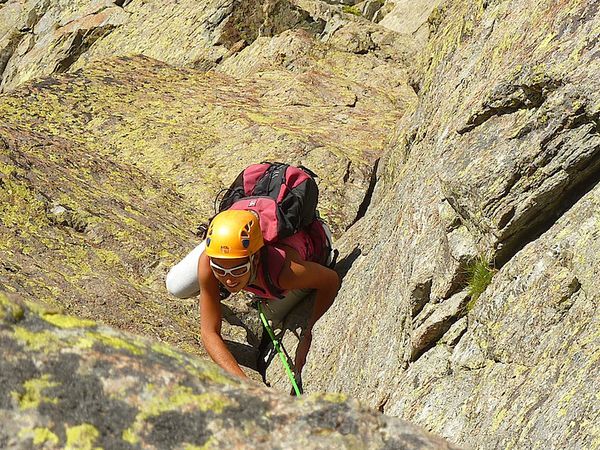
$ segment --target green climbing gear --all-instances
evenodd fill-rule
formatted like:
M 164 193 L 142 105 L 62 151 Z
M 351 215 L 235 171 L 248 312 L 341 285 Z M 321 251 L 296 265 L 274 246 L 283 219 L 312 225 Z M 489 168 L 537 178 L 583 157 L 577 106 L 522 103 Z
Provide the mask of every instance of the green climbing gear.
M 291 382 L 296 395 L 296 396 L 300 396 L 301 392 L 285 355 L 281 348 L 280 344 L 275 335 L 268 322 L 266 317 L 263 312 L 259 301 L 258 306 L 259 316 L 272 341 L 275 348 L 278 353 L 286 371 L 286 373 Z

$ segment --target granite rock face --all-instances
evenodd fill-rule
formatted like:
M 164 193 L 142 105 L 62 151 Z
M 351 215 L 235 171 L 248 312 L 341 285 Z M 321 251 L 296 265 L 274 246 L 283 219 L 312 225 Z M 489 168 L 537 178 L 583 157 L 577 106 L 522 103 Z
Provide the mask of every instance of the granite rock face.
M 24 296 L 86 318 L 101 318 L 107 324 L 167 341 L 193 353 L 203 353 L 199 344 L 195 299 L 177 301 L 164 290 L 164 276 L 168 268 L 200 242 L 195 228 L 214 213 L 213 202 L 218 191 L 229 184 L 247 164 L 267 160 L 283 160 L 312 167 L 320 176 L 321 212 L 338 234 L 355 220 L 371 184 L 373 164 L 383 150 L 386 133 L 401 114 L 402 98 L 393 99 L 368 86 L 326 72 L 306 71 L 296 75 L 284 70 L 265 72 L 239 79 L 224 74 L 174 68 L 161 62 L 140 56 L 92 64 L 74 74 L 65 74 L 32 83 L 0 97 L 0 193 L 1 205 L 0 283 L 4 290 L 20 292 Z M 280 90 L 272 90 L 273 83 L 279 83 Z
M 367 18 L 339 2 L 323 2 L 319 0 L 244 0 L 240 1 L 220 0 L 200 3 L 193 1 L 106 0 L 63 2 L 51 2 L 47 0 L 9 0 L 0 6 L 0 92 L 6 92 L 33 78 L 64 72 L 72 72 L 95 60 L 140 54 L 179 67 L 189 67 L 201 70 L 219 69 L 220 65 L 259 39 L 265 40 L 288 31 L 301 31 L 325 43 L 348 24 L 361 23 L 362 34 L 389 35 L 391 40 L 403 40 L 402 52 L 412 51 L 416 43 L 409 30 L 404 36 L 393 32 L 399 27 L 375 27 L 371 29 Z M 358 50 L 366 41 L 374 50 L 379 44 L 367 35 L 361 44 L 348 39 L 337 40 L 346 50 Z
M 384 78 L 398 88 L 394 96 L 389 96 L 369 77 L 337 75 L 336 71 L 348 60 L 365 72 L 376 65 L 375 58 L 363 58 L 341 51 L 319 66 L 322 50 L 308 34 L 287 34 L 287 40 L 303 45 L 304 53 L 311 57 L 301 70 L 251 68 L 247 74 L 234 78 L 219 72 L 206 73 L 190 69 L 180 69 L 140 56 L 91 64 L 80 72 L 36 83 L 6 96 L 0 114 L 5 123 L 18 123 L 67 138 L 86 141 L 102 154 L 116 155 L 173 184 L 205 217 L 213 213 L 212 204 L 216 192 L 229 184 L 247 164 L 264 160 L 284 160 L 313 168 L 322 181 L 321 211 L 338 234 L 355 220 L 371 183 L 374 164 L 381 155 L 393 125 L 417 98 L 407 83 L 406 70 Z
M 176 351 L 167 346 L 121 333 L 90 321 L 60 314 L 12 300 L 0 292 L 0 420 L 0 444 L 4 449 L 30 448 L 261 448 L 318 449 L 341 448 L 447 449 L 456 448 L 406 422 L 369 411 L 342 395 L 315 395 L 296 400 L 287 399 L 263 387 L 231 378 L 215 365 Z
M 597 1 L 507 1 L 331 2 L 159 2 L 135 0 L 130 2 L 4 2 L 0 4 L 0 69 L 4 93 L 0 99 L 0 288 L 72 313 L 171 343 L 198 354 L 195 300 L 175 302 L 165 294 L 161 279 L 168 267 L 199 241 L 193 229 L 211 214 L 211 199 L 248 163 L 271 158 L 306 164 L 321 174 L 322 212 L 333 226 L 342 252 L 337 268 L 345 281 L 335 304 L 317 325 L 302 379 L 306 392 L 339 392 L 359 399 L 372 408 L 407 419 L 458 444 L 476 448 L 596 448 L 599 442 L 598 280 L 600 223 L 600 13 Z M 153 403 L 135 410 L 149 392 L 142 382 L 132 404 L 114 409 L 135 422 L 113 438 L 160 446 L 161 433 L 189 411 L 208 428 L 232 424 L 216 417 L 215 410 L 253 400 L 203 400 L 175 411 Z M 25 362 L 5 358 L 17 380 L 3 401 L 12 408 L 42 397 L 44 409 L 63 405 L 45 392 L 59 388 L 56 379 L 14 370 L 42 365 Z M 260 332 L 254 311 L 235 298 L 228 300 L 224 334 L 231 345 L 253 360 Z M 48 430 L 49 416 L 13 416 L 12 421 L 40 420 L 20 437 L 54 446 L 78 437 L 92 443 L 103 424 L 70 423 Z M 16 342 L 5 333 L 7 345 L 28 346 L 34 359 L 41 344 L 27 333 L 49 333 L 45 318 L 34 318 L 26 307 L 3 306 L 11 331 L 23 319 L 34 327 Z M 283 341 L 291 356 L 301 334 L 309 302 L 289 316 Z M 99 347 L 81 330 L 69 334 L 63 356 Z M 367 435 L 374 448 L 388 439 L 353 425 L 343 445 L 371 446 L 370 441 L 355 440 L 354 430 Z M 287 378 L 276 362 L 266 368 L 266 378 L 276 388 L 289 393 Z M 491 284 L 474 287 L 473 270 L 481 261 L 490 263 Z M 347 429 L 336 411 L 319 413 L 343 435 Z M 317 436 L 323 449 L 342 445 L 328 429 Z M 185 383 L 161 396 L 179 398 L 197 388 Z M 430 445 L 417 440 L 388 446 L 419 448 Z M 234 432 L 230 441 L 213 441 L 226 446 L 246 441 Z M 199 446 L 211 441 L 184 428 Z M 18 446 L 19 442 L 13 433 L 0 442 Z M 73 368 L 92 367 L 96 354 Z M 310 446 L 300 436 L 289 445 Z M 199 387 L 190 398 L 208 393 Z M 193 444 L 180 438 L 173 445 Z
M 343 391 L 387 412 L 409 419 L 459 444 L 480 448 L 593 448 L 598 445 L 599 336 L 598 251 L 600 217 L 598 208 L 600 171 L 600 81 L 599 12 L 597 2 L 465 2 L 441 2 L 428 18 L 431 35 L 414 77 L 420 100 L 413 114 L 400 120 L 388 155 L 380 162 L 373 201 L 364 218 L 343 235 L 341 273 L 347 273 L 335 304 L 314 330 L 313 348 L 302 376 L 306 390 Z M 468 268 L 481 257 L 497 268 L 490 284 L 476 301 L 469 300 Z
M 259 35 L 272 36 L 288 29 L 304 29 L 312 33 L 319 33 L 325 25 L 322 21 L 312 19 L 308 13 L 285 0 L 271 2 L 222 0 L 201 3 L 191 0 L 182 1 L 106 0 L 63 2 L 51 2 L 47 0 L 11 0 L 0 6 L 0 92 L 9 90 L 32 78 L 80 68 L 90 60 L 124 55 L 141 54 L 173 65 L 209 69 L 233 52 L 253 42 Z

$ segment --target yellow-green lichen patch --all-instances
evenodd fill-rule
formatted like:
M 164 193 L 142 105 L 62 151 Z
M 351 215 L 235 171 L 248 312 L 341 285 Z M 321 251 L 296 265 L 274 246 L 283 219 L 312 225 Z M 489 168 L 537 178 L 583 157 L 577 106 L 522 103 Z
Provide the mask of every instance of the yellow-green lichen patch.
M 121 266 L 121 259 L 119 255 L 115 252 L 111 250 L 102 248 L 94 249 L 95 256 L 106 265 L 111 268 L 118 267 L 116 266 Z
M 20 430 L 18 435 L 19 439 L 32 439 L 34 445 L 42 446 L 47 443 L 56 446 L 59 444 L 59 437 L 47 428 L 37 427 L 35 428 L 27 428 Z
M 496 432 L 508 413 L 507 409 L 503 409 L 497 413 L 494 417 L 491 429 L 492 432 Z
M 209 380 L 222 385 L 238 385 L 239 383 L 235 380 L 225 375 L 223 370 L 215 364 L 208 363 L 205 367 L 198 368 L 191 365 L 186 366 L 186 370 L 198 378 L 202 380 Z
M 98 430 L 92 425 L 85 423 L 80 425 L 69 427 L 66 430 L 67 442 L 65 448 L 67 450 L 92 450 L 101 449 L 98 447 L 94 447 L 95 442 L 99 436 Z
M 10 229 L 18 230 L 20 236 L 24 237 L 28 237 L 39 231 L 48 222 L 45 213 L 45 206 L 41 201 L 36 198 L 35 194 L 29 186 L 23 181 L 14 178 L 14 176 L 5 176 L 0 187 L 0 222 Z M 9 170 L 6 165 L 0 163 L 0 173 L 5 173 Z
M 43 319 L 51 324 L 60 328 L 84 328 L 96 326 L 95 322 L 91 320 L 86 320 L 77 318 L 72 316 L 68 316 L 60 314 L 50 313 L 46 313 L 42 315 Z
M 178 386 L 168 389 L 157 388 L 151 385 L 147 389 L 152 395 L 152 399 L 146 407 L 142 415 L 145 418 L 159 415 L 163 412 L 187 407 L 198 410 L 203 412 L 212 411 L 218 414 L 222 413 L 224 409 L 232 404 L 231 400 L 224 396 L 216 393 L 212 393 L 194 394 L 191 388 L 183 386 Z
M 24 315 L 23 308 L 19 305 L 9 300 L 3 295 L 0 292 L 0 322 L 10 319 L 12 321 L 16 322 L 22 319 Z
M 152 351 L 169 357 L 174 359 L 180 363 L 183 363 L 184 357 L 172 348 L 166 345 L 162 344 L 154 343 L 151 347 Z
M 58 337 L 54 334 L 48 331 L 36 332 L 29 331 L 25 328 L 16 326 L 14 329 L 14 336 L 17 340 L 26 344 L 28 350 L 43 350 L 49 352 L 57 349 L 61 347 L 61 343 Z
M 87 336 L 83 336 L 78 338 L 74 346 L 75 347 L 79 349 L 91 349 L 96 341 L 94 338 Z
M 117 349 L 124 350 L 135 355 L 140 355 L 145 352 L 144 348 L 136 343 L 127 341 L 119 337 L 106 334 L 102 334 L 95 332 L 89 332 L 85 336 L 95 342 L 98 342 L 110 347 Z M 85 339 L 81 339 L 79 343 L 85 344 L 86 342 L 90 342 Z
M 213 448 L 218 448 L 217 441 L 212 435 L 202 446 L 192 445 L 194 444 L 185 443 L 183 446 L 184 450 L 209 450 Z
M 122 439 L 126 442 L 130 443 L 132 445 L 136 445 L 140 440 L 136 433 L 130 428 L 127 429 L 122 432 Z
M 137 416 L 132 426 L 125 430 L 122 435 L 122 439 L 132 444 L 139 442 L 139 437 L 143 430 L 147 419 L 161 415 L 163 413 L 176 410 L 182 412 L 191 411 L 212 412 L 220 415 L 225 409 L 233 405 L 232 400 L 223 395 L 211 392 L 199 394 L 195 394 L 191 388 L 177 385 L 170 387 L 155 386 L 150 384 L 146 387 L 146 391 L 141 398 L 150 398 L 147 402 L 139 407 L 141 411 Z
M 48 388 L 54 387 L 59 384 L 50 380 L 50 375 L 46 374 L 39 378 L 31 379 L 23 383 L 24 393 L 11 392 L 12 397 L 19 405 L 22 410 L 33 409 L 38 407 L 42 403 L 50 403 L 54 404 L 58 403 L 58 399 L 50 398 L 43 395 L 43 391 Z
M 354 15 L 359 17 L 362 15 L 361 11 L 357 7 L 353 6 L 344 5 L 342 9 L 344 11 L 343 12 Z
M 33 445 L 41 445 L 47 442 L 56 445 L 59 443 L 58 437 L 47 428 L 41 428 L 39 427 L 34 429 L 34 434 Z
M 90 265 L 90 255 L 87 248 L 82 245 L 69 245 L 60 251 L 64 258 L 64 261 L 71 270 L 72 274 L 63 274 L 68 281 L 73 284 L 79 283 L 83 277 L 92 273 L 93 271 Z
M 340 393 L 327 393 L 323 396 L 323 400 L 332 403 L 341 403 L 346 402 L 348 398 L 346 394 Z

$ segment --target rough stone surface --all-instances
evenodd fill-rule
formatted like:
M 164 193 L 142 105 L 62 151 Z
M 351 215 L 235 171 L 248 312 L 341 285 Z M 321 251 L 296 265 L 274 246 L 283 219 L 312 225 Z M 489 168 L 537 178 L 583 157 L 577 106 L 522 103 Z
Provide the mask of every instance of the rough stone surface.
M 410 360 L 414 361 L 440 339 L 450 328 L 456 321 L 466 313 L 466 307 L 469 300 L 469 296 L 467 292 L 461 292 L 442 302 L 442 304 L 428 304 L 431 308 L 431 312 L 424 310 L 414 318 L 415 329 L 411 338 L 411 353 Z
M 0 27 L 0 66 L 6 90 L 43 73 L 70 72 L 30 83 L 1 98 L 0 243 L 0 286 L 48 304 L 195 350 L 194 301 L 173 303 L 164 293 L 161 278 L 167 267 L 196 242 L 193 227 L 210 213 L 207 201 L 251 160 L 275 158 L 323 169 L 323 210 L 338 232 L 342 252 L 337 269 L 345 278 L 334 307 L 318 322 L 302 380 L 305 391 L 344 392 L 379 410 L 408 419 L 459 444 L 477 448 L 597 448 L 599 444 L 598 280 L 600 177 L 600 46 L 600 11 L 595 0 L 393 2 L 377 5 L 371 21 L 402 27 L 403 35 L 360 17 L 367 6 L 303 0 L 295 2 L 133 2 L 0 2 Z M 233 351 L 250 368 L 261 335 L 254 311 L 235 298 L 226 301 L 224 333 Z M 189 423 L 213 424 L 210 418 L 184 408 L 150 416 L 136 431 L 158 446 L 170 446 L 159 430 L 186 422 L 173 436 L 196 435 Z M 476 301 L 468 298 L 467 266 L 482 258 L 496 267 L 493 279 Z M 95 428 L 75 422 L 60 431 L 32 430 L 26 437 L 53 445 L 80 436 L 93 441 Z M 284 346 L 293 356 L 309 305 L 303 305 L 287 319 Z M 17 377 L 25 405 L 56 382 L 39 374 L 32 383 Z M 291 388 L 276 359 L 265 371 L 270 384 L 287 393 Z M 17 308 L 7 307 L 0 314 L 12 321 L 23 320 Z M 147 56 L 105 59 L 121 52 Z M 343 431 L 347 423 L 325 413 Z M 130 410 L 115 407 L 125 422 Z
M 322 21 L 313 20 L 308 13 L 285 0 L 266 2 L 247 0 L 236 2 L 225 0 L 198 3 L 194 0 L 180 0 L 158 1 L 134 0 L 130 2 L 104 0 L 64 2 L 52 2 L 44 0 L 10 0 L 0 8 L 0 89 L 6 91 L 34 77 L 80 68 L 90 60 L 122 55 L 141 54 L 175 65 L 210 69 L 224 58 L 251 43 L 259 36 L 272 36 L 288 29 L 303 29 L 317 34 L 325 27 Z
M 410 35 L 418 34 L 421 29 L 427 36 L 429 31 L 429 25 L 428 21 L 432 13 L 438 5 L 443 2 L 440 0 L 397 0 L 391 3 L 391 8 L 378 23 L 383 26 L 397 32 Z
M 264 72 L 241 81 L 224 74 L 178 69 L 145 57 L 108 60 L 77 72 L 35 82 L 0 98 L 0 190 L 1 208 L 0 281 L 1 287 L 85 318 L 100 318 L 107 324 L 169 342 L 189 352 L 205 354 L 199 344 L 195 299 L 175 300 L 166 293 L 163 280 L 167 269 L 198 243 L 195 228 L 212 214 L 214 197 L 249 163 L 265 160 L 283 160 L 312 167 L 320 176 L 321 212 L 338 234 L 356 218 L 372 179 L 372 164 L 384 147 L 386 125 L 390 128 L 399 114 L 400 100 L 393 100 L 372 88 L 323 72 L 306 72 L 297 76 L 285 71 Z M 236 353 L 250 369 L 255 367 L 255 347 L 260 330 L 249 340 L 247 321 L 239 323 L 231 313 L 224 335 L 238 346 Z M 276 95 L 270 88 L 276 81 L 282 84 Z
M 337 302 L 314 330 L 313 347 L 303 374 L 304 388 L 345 392 L 387 412 L 419 423 L 459 444 L 480 448 L 594 448 L 598 446 L 598 347 L 598 276 L 599 208 L 599 39 L 600 16 L 597 2 L 460 2 L 441 2 L 429 16 L 431 37 L 413 74 L 420 101 L 413 114 L 402 119 L 377 172 L 377 184 L 368 213 L 343 236 L 341 272 L 346 274 Z M 464 261 L 474 257 L 473 249 L 499 269 L 488 287 L 460 321 L 411 363 L 412 345 L 421 311 L 431 320 L 453 295 L 465 288 Z
M 199 4 L 193 0 L 163 2 L 136 0 L 129 2 L 105 0 L 63 3 L 37 0 L 11 0 L 0 7 L 0 92 L 8 91 L 33 78 L 60 72 L 73 71 L 85 66 L 90 61 L 112 57 L 140 54 L 177 66 L 191 67 L 203 70 L 218 69 L 225 62 L 258 39 L 269 39 L 290 30 L 303 32 L 326 42 L 348 24 L 361 23 L 362 34 L 387 35 L 386 40 L 403 41 L 398 54 L 414 51 L 415 42 L 412 38 L 387 31 L 382 27 L 371 27 L 368 22 L 378 10 L 374 3 L 365 6 L 362 15 L 360 10 L 317 0 L 273 1 L 245 0 L 238 2 L 221 0 Z M 355 41 L 343 40 L 341 44 L 351 50 Z
M 406 422 L 366 410 L 357 402 L 340 395 L 317 394 L 294 400 L 252 383 L 244 383 L 227 375 L 214 364 L 190 357 L 167 346 L 121 333 L 93 322 L 59 314 L 13 300 L 0 293 L 0 418 L 2 422 L 0 437 L 2 448 L 11 449 L 34 447 L 50 448 L 242 448 L 330 449 L 335 448 L 404 449 L 447 449 L 456 448 Z
M 0 284 L 3 291 L 19 292 L 22 296 L 85 318 L 100 318 L 104 323 L 169 342 L 191 352 L 198 353 L 196 312 L 192 302 L 179 302 L 165 295 L 163 277 L 169 261 L 175 261 L 193 237 L 192 231 L 196 223 L 194 212 L 172 188 L 131 164 L 95 151 L 82 141 L 50 136 L 22 117 L 13 127 L 4 122 L 0 127 Z M 44 126 L 52 127 L 49 121 Z
M 12 123 L 82 142 L 102 155 L 121 158 L 174 185 L 199 212 L 199 222 L 213 213 L 213 202 L 216 192 L 229 184 L 245 166 L 253 162 L 268 160 L 284 160 L 314 168 L 321 181 L 321 210 L 338 234 L 354 221 L 370 184 L 374 163 L 381 155 L 388 133 L 414 96 L 393 99 L 375 88 L 325 71 L 313 70 L 295 74 L 285 70 L 264 72 L 242 79 L 235 79 L 223 74 L 173 68 L 163 63 L 143 57 L 134 57 L 97 63 L 74 75 L 69 74 L 32 84 L 7 96 L 1 101 L 0 116 L 4 123 Z

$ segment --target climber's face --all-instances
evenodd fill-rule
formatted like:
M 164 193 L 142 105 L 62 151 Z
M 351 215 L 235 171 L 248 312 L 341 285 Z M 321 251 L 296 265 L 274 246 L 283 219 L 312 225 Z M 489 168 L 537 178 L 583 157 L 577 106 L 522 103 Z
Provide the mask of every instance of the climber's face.
M 249 283 L 252 271 L 252 262 L 250 258 L 223 259 L 219 258 L 210 258 L 210 266 L 215 276 L 221 284 L 223 284 L 232 294 L 240 291 Z

